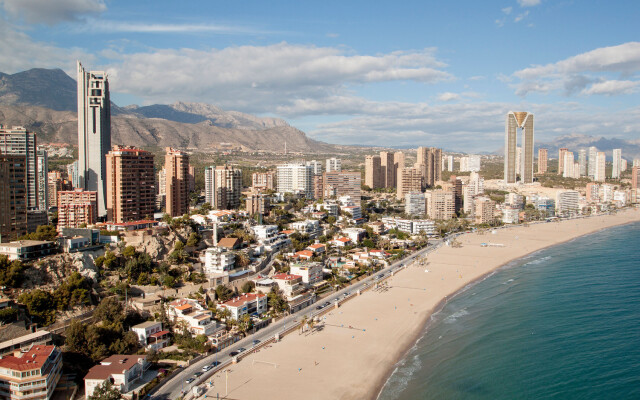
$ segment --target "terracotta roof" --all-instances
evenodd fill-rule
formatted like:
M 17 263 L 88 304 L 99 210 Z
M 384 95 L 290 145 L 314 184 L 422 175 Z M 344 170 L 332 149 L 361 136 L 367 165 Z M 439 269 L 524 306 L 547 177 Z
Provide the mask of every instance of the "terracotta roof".
M 281 233 L 289 235 L 290 234 L 292 234 L 296 232 L 295 230 L 283 230 Z
M 182 305 L 174 307 L 178 310 L 183 311 L 187 309 L 191 308 L 193 307 L 189 304 L 184 304 Z
M 105 380 L 115 374 L 122 374 L 124 370 L 129 370 L 139 362 L 137 360 L 146 359 L 146 355 L 113 355 L 101 361 L 101 364 L 92 367 L 84 378 L 85 380 L 90 379 Z
M 22 371 L 38 369 L 42 368 L 50 355 L 54 352 L 56 346 L 50 345 L 40 345 L 38 346 L 34 346 L 28 351 L 24 353 L 20 353 L 17 357 L 13 355 L 4 356 L 0 361 L 0 368 L 4 368 L 13 370 Z
M 313 252 L 309 250 L 303 250 L 295 253 L 296 255 L 306 257 L 311 257 L 313 256 Z
M 170 333 L 171 332 L 167 330 L 164 330 L 157 332 L 150 335 L 148 336 L 151 337 L 160 337 L 162 336 Z
M 291 280 L 300 279 L 302 278 L 302 276 L 290 274 L 286 274 L 282 273 L 281 274 L 277 274 L 272 277 L 272 279 L 283 280 L 287 281 Z
M 344 243 L 350 242 L 352 240 L 350 239 L 345 237 L 341 237 L 341 238 L 334 239 L 337 241 L 340 241 Z
M 318 249 L 326 247 L 326 245 L 324 244 L 314 244 L 307 247 L 314 249 Z
M 221 238 L 217 245 L 219 247 L 230 248 L 234 248 L 240 244 L 240 239 L 236 238 Z
M 243 295 L 233 298 L 221 304 L 223 306 L 234 307 L 238 307 L 243 305 L 251 301 L 255 301 L 256 299 L 266 297 L 266 295 L 261 293 L 248 293 Z

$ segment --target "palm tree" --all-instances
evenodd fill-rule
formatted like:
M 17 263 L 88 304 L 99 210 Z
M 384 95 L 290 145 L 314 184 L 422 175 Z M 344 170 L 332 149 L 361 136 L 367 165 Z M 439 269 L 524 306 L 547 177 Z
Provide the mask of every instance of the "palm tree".
M 304 315 L 301 320 L 300 327 L 300 332 L 298 333 L 303 333 L 304 331 L 305 325 L 307 325 L 309 320 L 309 319 L 307 315 Z
M 314 318 L 310 318 L 306 323 L 309 327 L 310 331 L 313 331 L 313 329 L 315 325 L 315 320 Z

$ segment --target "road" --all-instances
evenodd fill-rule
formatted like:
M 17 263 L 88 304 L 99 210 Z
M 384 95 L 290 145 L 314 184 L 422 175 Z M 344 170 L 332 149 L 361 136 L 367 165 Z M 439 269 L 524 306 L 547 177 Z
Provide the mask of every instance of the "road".
M 276 333 L 282 332 L 296 323 L 305 315 L 312 317 L 325 311 L 316 309 L 318 302 L 305 308 L 263 328 L 255 333 L 244 338 L 233 345 L 203 359 L 187 367 L 181 372 L 172 378 L 157 390 L 150 398 L 160 400 L 171 400 L 179 398 L 182 394 L 190 391 L 194 386 L 207 382 L 208 378 L 231 362 L 232 357 L 228 354 L 244 346 L 249 353 L 253 345 L 253 341 L 258 340 L 262 342 L 272 339 Z M 338 291 L 322 299 L 320 303 L 330 302 L 332 308 L 335 301 L 353 296 L 361 289 L 373 284 L 377 281 L 388 277 L 393 271 L 397 270 L 410 263 L 416 258 L 437 248 L 442 244 L 443 240 L 430 241 L 428 246 L 394 263 L 373 275 L 356 283 Z M 187 379 L 192 378 L 197 371 L 203 372 L 203 367 L 215 361 L 221 362 L 218 366 L 205 373 L 190 384 L 185 383 Z

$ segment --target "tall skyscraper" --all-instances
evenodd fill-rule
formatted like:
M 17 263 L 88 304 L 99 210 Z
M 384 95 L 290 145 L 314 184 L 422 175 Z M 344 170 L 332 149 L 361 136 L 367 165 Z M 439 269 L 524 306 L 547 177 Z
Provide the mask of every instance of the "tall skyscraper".
M 399 151 L 394 153 L 394 172 L 396 183 L 396 188 L 397 186 L 399 181 L 398 174 L 401 169 L 405 167 L 405 156 L 403 152 Z
M 506 117 L 505 132 L 505 152 L 504 177 L 505 183 L 516 183 L 518 171 L 521 173 L 521 183 L 533 183 L 534 141 L 534 114 L 526 112 L 509 112 Z M 522 129 L 522 153 L 520 171 L 516 170 L 516 159 L 517 133 L 518 129 Z
M 435 220 L 448 220 L 455 216 L 455 193 L 451 191 L 441 190 L 429 190 L 424 193 L 425 199 L 425 207 L 428 218 Z
M 331 159 L 326 159 L 326 172 L 340 172 L 341 170 L 341 159 L 337 158 L 329 158 Z
M 452 172 L 454 167 L 454 162 L 453 157 L 454 156 L 450 155 L 448 156 L 447 157 L 447 170 L 448 172 Z
M 390 152 L 386 152 L 382 151 L 384 152 L 380 152 L 381 166 L 381 173 L 385 188 L 392 188 L 396 186 L 396 179 L 394 171 L 394 154 Z
M 225 209 L 223 210 L 235 209 L 239 207 L 242 188 L 242 172 L 241 170 L 228 165 L 215 167 L 215 201 L 213 205 L 216 209 Z
M 155 210 L 156 197 L 154 163 L 154 157 L 153 153 L 132 147 L 116 146 L 106 155 L 107 187 L 107 220 L 117 223 L 133 221 L 152 218 Z
M 520 176 L 522 176 L 522 147 L 518 146 L 517 148 L 516 146 L 516 174 Z
M 569 151 L 568 150 L 567 148 L 560 148 L 559 150 L 558 163 L 558 174 L 560 175 L 564 175 L 564 169 L 565 153 Z
M 79 179 L 78 164 L 78 160 L 76 160 L 72 163 L 67 165 L 67 171 L 68 179 L 72 184 L 74 188 L 79 186 Z
M 102 71 L 95 71 L 87 72 L 78 60 L 77 65 L 78 134 L 79 160 L 79 187 L 89 191 L 97 191 L 98 217 L 106 217 L 107 212 L 106 201 L 106 154 L 111 150 L 110 104 L 108 76 Z
M 405 167 L 400 170 L 398 174 L 398 178 L 397 193 L 396 195 L 398 200 L 404 199 L 406 194 L 412 192 L 422 192 L 423 183 L 423 179 L 424 179 L 420 170 L 416 168 L 407 168 Z
M 546 173 L 548 166 L 548 149 L 544 148 L 539 148 L 538 155 L 538 174 L 542 174 Z
M 299 163 L 290 163 L 277 166 L 277 190 L 281 193 L 301 193 L 307 198 L 313 198 L 313 167 Z
M 595 167 L 595 171 L 594 180 L 600 182 L 605 182 L 606 178 L 605 174 L 606 162 L 606 154 L 603 152 L 598 152 L 596 158 Z
M 573 178 L 574 176 L 574 153 L 569 151 L 565 151 L 563 155 L 563 177 L 568 178 Z
M 185 152 L 167 147 L 165 158 L 165 171 L 166 213 L 173 217 L 181 216 L 188 213 L 189 197 L 188 189 L 189 169 L 189 156 Z
M 38 197 L 38 173 L 37 150 L 37 138 L 35 133 L 29 132 L 23 127 L 6 128 L 0 125 L 0 153 L 7 155 L 22 155 L 26 157 L 25 182 L 25 187 L 27 198 L 27 207 L 28 211 L 39 210 Z
M 266 190 L 272 190 L 275 188 L 274 183 L 274 172 L 257 172 L 252 174 L 252 188 L 259 191 Z
M 211 166 L 205 167 L 204 173 L 205 179 L 205 202 L 209 204 L 213 208 L 215 205 L 215 168 L 217 168 L 213 165 Z
M 580 149 L 579 152 L 578 160 L 579 166 L 579 175 L 582 176 L 586 176 L 587 174 L 587 150 L 585 149 Z
M 27 169 L 26 156 L 17 154 L 4 154 L 0 149 L 0 241 L 3 242 L 14 240 L 27 233 L 27 196 L 26 173 Z
M 78 228 L 84 225 L 94 225 L 97 221 L 97 193 L 94 191 L 86 191 L 78 188 L 71 191 L 61 191 L 57 193 L 58 215 L 58 229 L 67 228 Z
M 591 146 L 588 150 L 588 176 L 592 179 L 594 179 L 595 175 L 595 171 L 597 162 L 597 156 L 598 150 L 595 146 Z
M 48 193 L 48 155 L 46 150 L 42 149 L 37 149 L 37 178 L 38 188 L 37 192 L 38 196 L 38 209 L 41 211 L 47 211 L 49 202 Z
M 619 179 L 621 174 L 622 166 L 622 149 L 613 149 L 613 161 L 612 178 L 615 179 Z
M 419 147 L 417 153 L 417 161 L 415 167 L 419 169 L 423 177 L 423 186 L 433 187 L 437 181 L 441 180 L 442 167 L 441 169 L 442 161 L 442 150 L 438 148 Z
M 631 179 L 632 190 L 636 190 L 640 189 L 640 166 L 636 166 L 632 167 L 632 181 Z
M 375 189 L 384 187 L 384 182 L 381 170 L 381 157 L 378 155 L 371 155 L 365 157 L 365 185 L 372 189 Z
M 361 172 L 351 172 L 343 171 L 341 172 L 328 172 L 323 175 L 323 197 L 333 197 L 350 196 L 351 200 L 356 203 L 360 203 L 361 197 Z

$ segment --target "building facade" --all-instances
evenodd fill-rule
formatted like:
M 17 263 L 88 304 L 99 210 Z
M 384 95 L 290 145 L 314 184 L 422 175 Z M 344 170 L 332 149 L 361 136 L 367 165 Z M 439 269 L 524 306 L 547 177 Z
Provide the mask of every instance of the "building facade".
M 548 149 L 544 148 L 540 148 L 538 152 L 538 172 L 539 174 L 543 174 L 547 172 L 548 166 Z
M 619 179 L 621 175 L 622 169 L 622 149 L 613 149 L 613 164 L 611 177 L 614 179 Z
M 361 198 L 361 172 L 348 172 L 328 172 L 323 174 L 323 197 L 333 197 L 350 196 L 352 201 L 359 203 Z
M 384 187 L 384 182 L 381 169 L 381 157 L 378 155 L 370 155 L 365 157 L 365 185 L 372 189 L 375 189 Z
M 505 134 L 504 183 L 515 183 L 519 174 L 521 183 L 533 183 L 534 147 L 534 117 L 532 113 L 526 112 L 509 112 L 506 117 Z M 522 129 L 522 155 L 519 169 L 516 168 L 516 159 L 517 133 L 518 129 Z
M 337 158 L 331 158 L 325 160 L 326 166 L 325 171 L 328 172 L 340 172 L 341 170 L 341 159 Z
M 189 158 L 188 154 L 182 151 L 167 147 L 165 158 L 165 201 L 166 213 L 172 217 L 177 217 L 188 213 L 189 197 L 188 187 L 189 171 Z
M 401 169 L 398 173 L 398 180 L 397 191 L 396 195 L 398 199 L 403 199 L 407 193 L 414 192 L 422 192 L 423 184 L 423 176 L 420 170 L 415 168 L 405 168 L 407 167 Z
M 10 155 L 0 153 L 0 241 L 5 242 L 16 239 L 21 236 L 27 233 L 27 196 L 26 173 L 26 156 L 22 155 Z
M 242 188 L 242 171 L 229 165 L 215 167 L 216 168 L 214 172 L 215 176 L 215 193 L 213 207 L 222 210 L 237 209 L 240 205 L 240 200 Z
M 304 195 L 307 198 L 313 198 L 313 167 L 300 163 L 288 163 L 290 164 L 279 165 L 277 168 L 277 190 L 281 193 L 295 193 Z
M 425 205 L 428 218 L 435 220 L 447 220 L 453 218 L 455 215 L 455 196 L 452 191 L 438 190 L 432 190 L 424 192 L 425 198 Z
M 93 191 L 87 191 L 79 188 L 71 191 L 61 191 L 57 193 L 58 197 L 58 230 L 60 231 L 64 228 L 78 228 L 85 225 L 92 225 L 96 223 L 98 218 L 97 201 L 97 192 Z
M 9 400 L 28 399 L 40 400 L 52 398 L 56 387 L 60 379 L 62 371 L 62 356 L 60 350 L 54 345 L 35 345 L 24 351 L 16 350 L 13 355 L 0 357 L 0 398 Z
M 25 157 L 25 179 L 24 183 L 27 197 L 27 209 L 30 211 L 35 210 L 39 210 L 39 201 L 38 190 L 39 186 L 38 179 L 38 162 L 37 139 L 36 134 L 28 131 L 22 127 L 6 128 L 0 125 L 0 153 L 7 155 L 20 155 Z
M 594 178 L 594 180 L 598 182 L 605 182 L 606 178 L 605 172 L 606 166 L 606 154 L 603 152 L 598 152 L 596 156 Z

